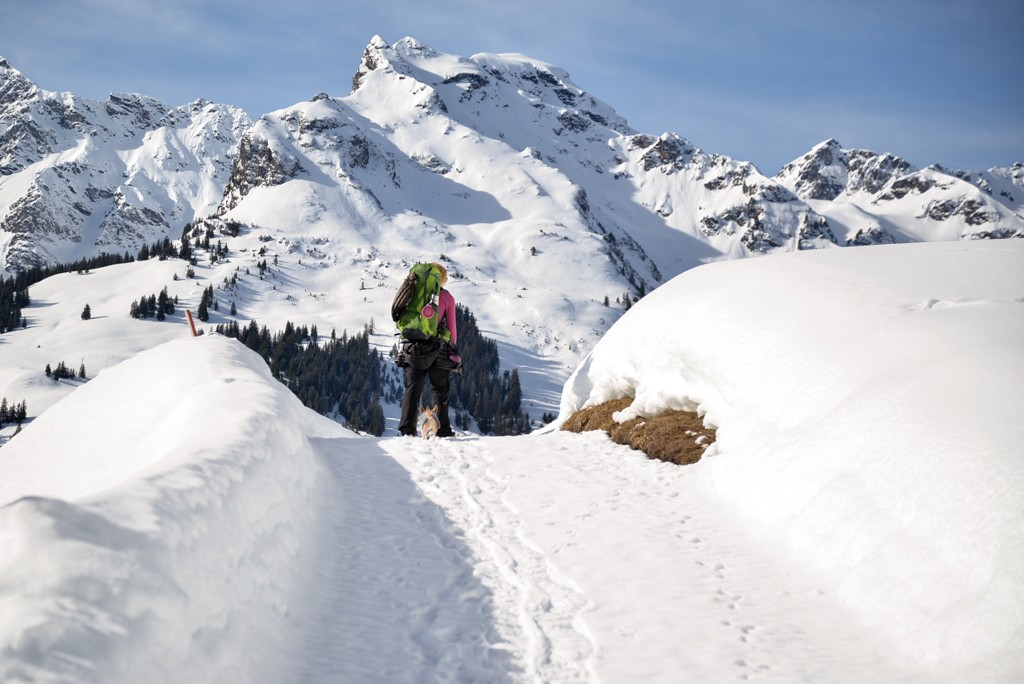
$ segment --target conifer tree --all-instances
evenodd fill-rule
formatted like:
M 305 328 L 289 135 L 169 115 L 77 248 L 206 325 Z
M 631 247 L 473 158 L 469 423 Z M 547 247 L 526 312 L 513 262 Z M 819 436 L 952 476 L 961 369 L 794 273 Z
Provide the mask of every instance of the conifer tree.
M 513 369 L 511 372 L 508 392 L 507 405 L 507 412 L 514 414 L 519 412 L 521 401 L 521 387 L 519 378 L 518 369 Z
M 209 319 L 209 314 L 207 305 L 205 297 L 200 300 L 201 301 L 197 310 L 197 317 L 200 321 L 207 322 Z
M 82 320 L 91 320 L 91 309 L 89 304 L 87 303 L 84 308 L 81 314 Z

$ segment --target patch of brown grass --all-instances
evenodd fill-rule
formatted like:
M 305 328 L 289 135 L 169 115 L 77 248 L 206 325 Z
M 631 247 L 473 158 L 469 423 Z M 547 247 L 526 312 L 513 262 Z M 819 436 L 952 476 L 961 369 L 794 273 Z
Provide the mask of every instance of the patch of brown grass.
M 705 451 L 716 439 L 716 431 L 704 425 L 702 419 L 694 412 L 675 410 L 667 410 L 656 416 L 644 418 L 636 418 L 623 423 L 616 423 L 611 415 L 629 406 L 633 400 L 629 397 L 610 401 L 578 411 L 563 424 L 561 429 L 578 433 L 593 430 L 603 430 L 617 443 L 642 451 L 649 457 L 681 465 L 691 464 L 699 461 Z

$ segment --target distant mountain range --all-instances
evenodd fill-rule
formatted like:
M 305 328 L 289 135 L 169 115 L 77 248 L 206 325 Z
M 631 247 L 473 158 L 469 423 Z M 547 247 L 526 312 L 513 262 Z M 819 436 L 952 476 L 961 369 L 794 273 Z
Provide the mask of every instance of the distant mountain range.
M 748 163 L 702 150 L 675 134 L 639 134 L 609 106 L 575 85 L 564 70 L 525 57 L 483 54 L 465 58 L 441 53 L 407 38 L 391 46 L 376 36 L 366 49 L 346 97 L 319 96 L 252 120 L 244 111 L 200 100 L 174 108 L 142 95 L 111 95 L 105 103 L 41 89 L 0 58 L 0 254 L 7 272 L 108 251 L 133 250 L 160 237 L 180 238 L 184 225 L 212 215 L 263 224 L 271 212 L 301 236 L 329 223 L 355 227 L 373 242 L 416 221 L 442 234 L 461 226 L 501 226 L 506 237 L 544 244 L 573 230 L 597 239 L 582 244 L 588 251 L 598 244 L 634 290 L 647 289 L 700 261 L 785 250 L 892 242 L 1024 237 L 1024 171 L 1020 164 L 978 172 L 948 171 L 937 165 L 920 170 L 894 155 L 845 149 L 836 140 L 825 141 L 769 178 Z M 304 185 L 299 206 L 293 192 L 282 202 L 275 188 Z

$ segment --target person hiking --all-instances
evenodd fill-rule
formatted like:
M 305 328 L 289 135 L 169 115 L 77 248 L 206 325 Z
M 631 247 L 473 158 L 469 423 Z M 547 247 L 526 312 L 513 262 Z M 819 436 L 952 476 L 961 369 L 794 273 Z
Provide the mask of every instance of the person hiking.
M 448 281 L 447 270 L 439 263 L 414 265 L 409 278 L 414 283 L 413 275 L 419 269 L 423 284 L 418 287 L 428 287 L 432 277 L 439 276 L 440 288 L 436 297 L 436 313 L 433 298 L 428 291 L 424 298 L 425 303 L 417 302 L 396 320 L 403 339 L 398 365 L 405 367 L 406 386 L 402 401 L 399 431 L 402 435 L 416 436 L 419 405 L 425 379 L 429 379 L 432 389 L 432 403 L 438 407 L 438 437 L 454 437 L 449 416 L 450 372 L 462 364 L 455 345 L 457 341 L 456 302 L 450 292 L 444 288 Z M 424 318 L 429 319 L 427 323 L 421 324 Z M 393 308 L 393 319 L 396 312 Z

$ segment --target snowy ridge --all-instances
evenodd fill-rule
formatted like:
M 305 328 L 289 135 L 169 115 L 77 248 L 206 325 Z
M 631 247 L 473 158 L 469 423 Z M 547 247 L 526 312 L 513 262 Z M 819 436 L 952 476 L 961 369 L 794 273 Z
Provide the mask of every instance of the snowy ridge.
M 62 681 L 93 681 L 99 671 L 105 681 L 164 681 L 171 671 L 194 682 L 284 676 L 274 667 L 290 644 L 278 642 L 288 618 L 289 595 L 308 571 L 300 551 L 312 544 L 309 499 L 315 499 L 320 469 L 310 456 L 310 436 L 337 436 L 345 430 L 305 409 L 288 390 L 271 379 L 264 361 L 228 339 L 212 336 L 162 345 L 106 371 L 47 412 L 3 451 L 4 476 L 0 489 L 0 527 L 7 542 L 0 558 L 5 619 L 0 620 L 0 680 L 49 681 L 59 673 Z M 146 386 L 136 381 L 156 368 L 189 368 L 189 372 L 166 372 Z M 69 430 L 79 436 L 71 446 L 52 436 Z M 121 416 L 116 427 L 108 421 L 111 414 Z

